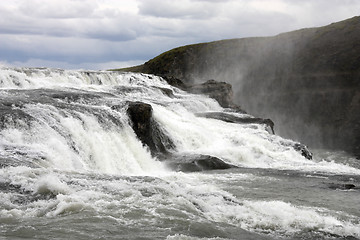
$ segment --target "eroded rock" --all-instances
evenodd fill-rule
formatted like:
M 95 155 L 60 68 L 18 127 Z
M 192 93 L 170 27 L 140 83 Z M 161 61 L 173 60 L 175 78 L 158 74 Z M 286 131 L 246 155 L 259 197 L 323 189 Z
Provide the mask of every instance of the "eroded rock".
M 304 145 L 300 143 L 295 143 L 293 146 L 294 149 L 300 153 L 301 153 L 301 155 L 310 160 L 312 159 L 312 154 L 305 145 Z
M 337 190 L 347 190 L 356 189 L 356 186 L 353 184 L 345 183 L 347 184 L 339 183 L 331 183 L 329 186 L 330 189 Z
M 168 167 L 175 171 L 188 172 L 195 172 L 213 170 L 221 170 L 233 168 L 236 168 L 236 166 L 229 164 L 218 158 L 213 156 L 207 155 L 193 155 L 186 154 L 182 155 L 174 155 L 168 156 L 165 161 Z
M 244 124 L 263 124 L 268 128 L 270 133 L 275 134 L 274 129 L 274 122 L 270 119 L 266 119 L 251 117 L 248 115 L 243 117 L 235 116 L 231 114 L 223 112 L 207 112 L 203 113 L 197 113 L 196 115 L 201 117 L 210 118 L 221 120 L 226 122 Z
M 209 80 L 201 84 L 199 84 L 188 86 L 186 90 L 189 92 L 197 94 L 204 94 L 218 101 L 221 106 L 226 108 L 235 106 L 233 103 L 233 95 L 232 86 L 229 84 L 225 82 L 220 82 L 213 80 Z
M 159 125 L 152 117 L 153 110 L 150 104 L 145 103 L 141 102 L 129 102 L 127 112 L 132 124 L 133 129 L 137 136 L 143 144 L 147 145 L 153 155 L 163 154 L 167 154 L 169 150 L 176 148 L 173 142 Z

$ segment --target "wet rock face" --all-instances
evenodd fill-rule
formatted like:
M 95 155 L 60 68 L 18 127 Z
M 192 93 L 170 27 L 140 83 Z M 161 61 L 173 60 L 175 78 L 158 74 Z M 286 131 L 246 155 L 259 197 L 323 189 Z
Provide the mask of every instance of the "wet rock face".
M 345 183 L 331 183 L 329 186 L 330 189 L 337 190 L 351 190 L 353 189 L 354 190 L 358 188 L 353 184 Z
M 300 153 L 301 153 L 302 156 L 310 160 L 311 160 L 313 156 L 311 152 L 308 150 L 306 146 L 300 143 L 295 143 L 293 146 L 294 149 Z
M 204 94 L 218 101 L 221 106 L 226 108 L 234 106 L 233 101 L 233 95 L 232 86 L 229 84 L 225 82 L 220 82 L 213 80 L 209 80 L 201 84 L 192 85 L 187 87 L 187 91 L 192 93 L 199 94 Z
M 186 154 L 184 155 L 173 155 L 169 157 L 166 161 L 167 166 L 173 170 L 175 171 L 188 172 L 195 172 L 211 170 L 221 170 L 233 168 L 236 168 L 236 166 L 229 164 L 218 158 L 213 156 L 205 155 L 190 155 Z
M 132 126 L 136 134 L 142 142 L 148 145 L 152 145 L 150 137 L 151 139 L 150 133 L 151 135 L 150 127 L 151 129 L 152 108 L 150 104 L 148 104 L 140 102 L 131 102 L 133 103 L 129 103 L 128 107 L 127 112 L 133 124 Z
M 203 113 L 197 113 L 196 115 L 200 117 L 210 118 L 219 120 L 232 123 L 245 124 L 261 124 L 266 126 L 266 130 L 271 134 L 275 134 L 274 129 L 274 124 L 272 120 L 270 119 L 265 119 L 253 117 L 250 117 L 250 115 L 244 115 L 244 117 L 235 116 L 228 113 L 222 112 L 207 112 Z M 304 157 L 308 159 L 312 159 L 312 154 L 305 145 L 304 145 L 300 143 L 294 142 L 290 141 L 292 142 L 284 142 L 283 145 L 289 146 L 293 148 L 298 152 Z
M 192 84 L 184 83 L 188 80 L 182 80 L 178 78 L 173 76 L 164 75 L 160 75 L 168 84 L 178 88 L 185 91 L 196 94 L 203 94 L 208 96 L 213 99 L 217 100 L 220 105 L 225 108 L 231 108 L 239 112 L 247 113 L 239 107 L 241 106 L 236 105 L 233 101 L 233 94 L 232 85 L 228 83 L 224 82 L 220 82 L 212 79 L 200 84 Z M 171 94 L 168 96 L 172 97 Z
M 30 115 L 26 113 L 19 108 L 15 108 L 10 104 L 1 104 L 0 107 L 0 130 L 5 128 L 9 126 L 28 127 L 29 125 L 33 119 Z
M 160 73 L 159 76 L 161 76 L 168 84 L 183 90 L 186 90 L 187 87 L 185 83 L 181 80 L 180 79 L 173 76 L 161 75 Z
M 152 108 L 150 104 L 139 102 L 130 102 L 128 105 L 127 113 L 132 123 L 133 130 L 142 143 L 148 146 L 150 150 L 153 155 L 163 154 L 167 154 L 168 151 L 175 148 L 175 146 L 172 141 L 165 132 L 161 130 L 159 124 L 153 119 L 152 114 Z
M 196 115 L 200 117 L 210 118 L 217 119 L 223 121 L 232 123 L 247 124 L 262 124 L 266 126 L 269 130 L 267 131 L 270 133 L 275 134 L 274 127 L 274 123 L 271 119 L 267 119 L 252 117 L 249 115 L 245 117 L 240 117 L 232 115 L 227 113 L 221 112 L 207 112 L 203 113 L 197 113 Z
M 127 113 L 132 123 L 132 126 L 134 131 L 143 144 L 148 146 L 152 154 L 158 157 L 167 164 L 168 167 L 176 171 L 189 172 L 193 172 L 211 170 L 228 169 L 236 166 L 231 165 L 216 157 L 205 155 L 191 155 L 187 154 L 183 155 L 178 154 L 174 154 L 175 146 L 173 142 L 159 125 L 152 117 L 152 108 L 150 104 L 139 102 L 130 102 L 128 105 Z M 113 106 L 114 111 L 119 107 Z

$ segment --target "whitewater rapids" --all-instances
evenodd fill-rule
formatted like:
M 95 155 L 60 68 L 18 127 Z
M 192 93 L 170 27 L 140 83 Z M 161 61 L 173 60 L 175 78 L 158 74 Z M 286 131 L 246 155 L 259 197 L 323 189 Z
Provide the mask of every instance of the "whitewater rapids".
M 96 71 L 70 71 L 55 69 L 1 68 L 0 76 L 0 237 L 10 238 L 55 239 L 212 239 L 349 239 L 360 238 L 360 214 L 359 205 L 360 167 L 358 161 L 344 153 L 318 151 L 313 160 L 306 159 L 290 145 L 295 142 L 269 133 L 264 125 L 227 123 L 219 120 L 199 117 L 198 113 L 215 112 L 224 112 L 240 117 L 244 115 L 224 109 L 214 100 L 205 96 L 190 94 L 167 84 L 162 78 L 153 75 Z M 193 173 L 176 172 L 168 168 L 166 163 L 153 156 L 148 148 L 141 143 L 134 132 L 126 111 L 127 103 L 137 101 L 152 105 L 154 119 L 175 144 L 177 153 L 211 155 L 237 167 L 232 169 Z

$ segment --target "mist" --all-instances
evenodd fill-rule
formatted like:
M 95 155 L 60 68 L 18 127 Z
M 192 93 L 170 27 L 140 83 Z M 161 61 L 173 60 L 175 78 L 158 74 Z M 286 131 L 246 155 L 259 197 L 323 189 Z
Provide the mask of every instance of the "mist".
M 264 37 L 226 40 L 188 46 L 182 53 L 172 60 L 173 74 L 189 83 L 197 83 L 212 79 L 232 84 L 234 95 L 234 102 L 247 112 L 257 117 L 268 118 L 274 120 L 276 133 L 284 137 L 293 139 L 301 142 L 312 148 L 325 148 L 339 150 L 347 150 L 358 153 L 359 132 L 358 125 L 360 117 L 358 113 L 359 106 L 356 100 L 360 96 L 359 85 L 356 80 L 360 75 L 359 71 L 360 67 L 355 50 L 349 47 L 360 41 L 360 37 L 357 30 L 359 17 L 320 28 L 305 29 L 282 34 L 272 37 Z

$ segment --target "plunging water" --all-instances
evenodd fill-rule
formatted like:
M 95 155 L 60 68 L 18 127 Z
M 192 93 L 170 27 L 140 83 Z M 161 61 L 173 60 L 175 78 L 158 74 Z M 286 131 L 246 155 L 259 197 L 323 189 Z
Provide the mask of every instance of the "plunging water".
M 199 239 L 360 239 L 360 163 L 346 153 L 315 150 L 313 160 L 308 160 L 292 147 L 293 142 L 271 134 L 261 124 L 237 124 L 201 117 L 198 113 L 215 112 L 224 112 L 243 118 L 243 114 L 230 112 L 220 107 L 216 101 L 205 96 L 189 94 L 169 85 L 159 77 L 143 74 L 56 70 L 52 69 L 13 69 L 3 68 L 0 72 L 0 237 L 12 239 Z M 137 101 L 151 104 L 154 118 L 160 128 L 174 143 L 173 153 L 188 155 L 200 154 L 214 156 L 236 167 L 228 169 L 190 173 L 177 172 L 169 168 L 165 161 L 160 161 L 136 136 L 126 111 L 128 103 Z

